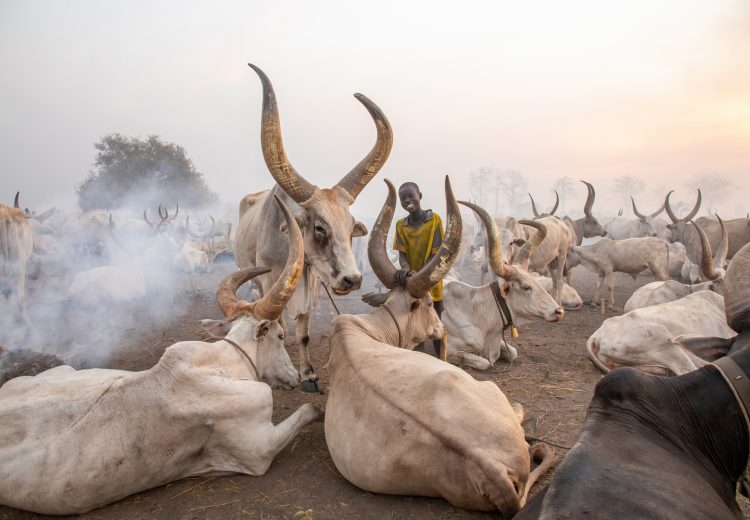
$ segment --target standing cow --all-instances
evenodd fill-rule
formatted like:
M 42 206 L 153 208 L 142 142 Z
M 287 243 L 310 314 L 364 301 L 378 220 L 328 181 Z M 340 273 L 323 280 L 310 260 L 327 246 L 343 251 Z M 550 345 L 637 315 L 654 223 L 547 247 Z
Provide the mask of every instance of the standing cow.
M 336 294 L 343 295 L 359 288 L 363 279 L 351 249 L 352 238 L 367 235 L 367 228 L 351 216 L 350 208 L 359 194 L 385 163 L 393 143 L 391 126 L 384 114 L 372 101 L 360 94 L 354 95 L 368 110 L 377 128 L 377 141 L 370 153 L 333 187 L 322 189 L 310 183 L 297 172 L 287 158 L 282 141 L 279 115 L 274 91 L 268 77 L 257 67 L 251 64 L 261 81 L 263 89 L 263 106 L 261 124 L 261 144 L 266 165 L 277 184 L 270 190 L 247 195 L 240 202 L 240 218 L 235 240 L 235 256 L 238 266 L 266 265 L 272 268 L 271 273 L 258 277 L 258 283 L 263 293 L 279 275 L 289 246 L 278 238 L 284 220 L 273 199 L 276 195 L 291 207 L 302 230 L 305 247 L 305 263 L 300 284 L 289 303 L 288 314 L 297 321 L 296 332 L 299 349 L 300 374 L 304 380 L 318 380 L 308 355 L 309 321 L 314 292 L 314 285 L 318 279 Z

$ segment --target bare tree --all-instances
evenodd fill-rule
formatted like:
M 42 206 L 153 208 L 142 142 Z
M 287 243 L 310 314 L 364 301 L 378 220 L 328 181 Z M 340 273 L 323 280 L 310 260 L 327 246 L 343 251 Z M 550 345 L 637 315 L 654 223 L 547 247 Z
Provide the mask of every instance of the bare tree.
M 518 205 L 526 195 L 527 189 L 527 182 L 524 176 L 519 170 L 512 169 L 503 172 L 501 184 L 504 190 L 504 194 L 507 201 L 510 215 L 516 215 L 516 208 Z
M 725 177 L 717 172 L 709 172 L 696 175 L 686 184 L 690 187 L 701 190 L 703 201 L 704 214 L 712 214 L 718 212 L 718 206 L 725 201 L 733 188 L 733 184 Z
M 573 195 L 574 191 L 575 184 L 573 179 L 567 176 L 564 176 L 559 178 L 555 181 L 554 188 L 558 193 L 560 197 L 561 205 L 561 210 L 560 215 L 567 215 L 566 205 L 566 201 L 568 197 Z
M 497 169 L 485 166 L 473 170 L 470 174 L 470 192 L 473 200 L 481 207 L 486 208 L 489 201 L 489 196 L 496 183 L 494 177 L 498 175 Z
M 635 197 L 645 189 L 645 182 L 641 179 L 637 177 L 629 175 L 614 177 L 614 188 L 613 190 L 616 196 L 618 204 L 622 207 L 627 207 L 630 203 L 630 197 Z

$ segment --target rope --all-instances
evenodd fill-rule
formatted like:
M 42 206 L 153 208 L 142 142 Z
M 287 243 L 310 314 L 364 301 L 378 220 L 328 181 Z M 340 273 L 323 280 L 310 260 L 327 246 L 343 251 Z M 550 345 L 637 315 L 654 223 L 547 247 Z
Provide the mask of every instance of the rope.
M 321 285 L 324 287 L 326 294 L 327 294 L 332 305 L 337 314 L 338 315 L 342 315 L 341 314 L 334 301 L 326 285 L 321 281 Z
M 402 347 L 402 335 L 401 330 L 399 324 L 394 315 L 387 305 L 385 303 L 380 306 L 385 309 L 393 320 L 397 330 L 398 334 L 398 345 L 396 345 L 400 348 L 404 348 L 406 347 Z
M 244 356 L 250 364 L 254 372 L 255 372 L 256 380 L 260 381 L 259 372 L 255 364 L 248 354 L 236 343 L 234 341 L 227 338 L 223 338 L 213 343 L 217 343 L 220 341 L 224 341 L 228 343 L 233 346 L 236 350 Z
M 556 447 L 567 450 L 569 450 L 573 448 L 570 446 L 566 446 L 553 443 L 540 438 L 532 437 L 534 436 L 525 435 L 524 437 L 526 442 L 528 443 L 535 442 L 540 442 Z

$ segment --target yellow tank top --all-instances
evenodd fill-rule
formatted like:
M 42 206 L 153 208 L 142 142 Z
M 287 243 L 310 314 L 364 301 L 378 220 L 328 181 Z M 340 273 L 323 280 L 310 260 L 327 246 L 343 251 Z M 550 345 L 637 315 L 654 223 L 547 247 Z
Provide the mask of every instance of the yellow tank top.
M 410 270 L 418 271 L 426 264 L 429 257 L 438 252 L 439 248 L 432 248 L 435 231 L 439 230 L 441 240 L 444 239 L 444 231 L 442 221 L 438 214 L 433 211 L 430 219 L 420 226 L 415 228 L 407 225 L 406 218 L 399 219 L 396 224 L 396 230 L 393 247 L 394 250 L 405 253 Z M 430 291 L 433 301 L 441 301 L 443 284 L 441 279 Z

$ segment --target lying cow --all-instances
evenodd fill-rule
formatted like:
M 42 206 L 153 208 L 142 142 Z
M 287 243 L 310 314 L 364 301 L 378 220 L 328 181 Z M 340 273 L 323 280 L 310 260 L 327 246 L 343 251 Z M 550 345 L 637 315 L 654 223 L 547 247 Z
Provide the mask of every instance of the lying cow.
M 674 374 L 681 375 L 703 366 L 704 362 L 684 348 L 683 344 L 693 335 L 729 338 L 734 336 L 735 332 L 727 326 L 724 311 L 724 297 L 711 291 L 700 291 L 671 302 L 636 309 L 623 315 L 609 318 L 591 335 L 586 344 L 587 353 L 594 364 L 604 372 L 623 366 L 632 366 L 649 373 L 660 375 Z
M 485 210 L 473 204 L 462 201 L 460 202 L 474 210 L 483 223 L 488 240 L 489 262 L 493 273 L 501 279 L 497 285 L 497 297 L 490 283 L 477 288 L 461 282 L 452 282 L 444 287 L 444 310 L 443 319 L 448 336 L 448 362 L 480 370 L 487 370 L 500 357 L 512 362 L 517 356 L 516 350 L 503 339 L 507 323 L 519 324 L 537 319 L 555 322 L 563 319 L 564 311 L 530 273 L 520 264 L 509 265 L 504 262 L 501 244 L 497 227 Z M 534 227 L 538 232 L 520 249 L 514 258 L 525 258 L 546 236 L 546 227 L 538 221 L 521 221 L 522 224 Z M 503 299 L 507 306 L 508 316 L 500 304 Z
M 269 269 L 252 267 L 226 276 L 217 289 L 217 303 L 228 320 L 205 320 L 204 326 L 227 337 L 213 344 L 195 340 L 176 343 L 167 349 L 155 367 L 142 372 L 96 369 L 78 371 L 68 366 L 54 368 L 34 377 L 20 377 L 7 382 L 0 390 L 0 504 L 44 514 L 81 514 L 134 493 L 189 476 L 234 473 L 264 475 L 276 455 L 310 422 L 321 419 L 321 409 L 307 403 L 278 425 L 271 423 L 273 404 L 270 384 L 290 389 L 300 381 L 284 347 L 283 330 L 277 321 L 300 276 L 304 259 L 301 232 L 288 208 L 282 208 L 288 226 L 291 246 L 283 274 L 260 301 L 247 303 L 234 295 L 239 285 Z
M 728 342 L 720 338 L 704 338 L 703 353 L 713 352 L 709 359 L 713 360 L 725 353 L 729 354 L 729 360 L 720 360 L 722 372 L 714 364 L 676 378 L 662 378 L 625 368 L 609 373 L 596 386 L 579 439 L 561 464 L 549 486 L 535 496 L 515 519 L 520 520 L 569 518 L 626 519 L 738 519 L 744 517 L 736 501 L 737 484 L 748 463 L 748 439 L 750 435 L 745 410 L 727 381 L 746 379 L 750 371 L 750 289 L 747 273 L 750 268 L 750 246 L 745 246 L 735 257 L 727 272 L 726 324 L 741 333 L 735 340 Z M 727 364 L 737 364 L 738 373 L 729 377 Z
M 529 448 L 524 439 L 521 406 L 513 406 L 494 383 L 477 381 L 462 370 L 430 356 L 406 349 L 427 338 L 439 338 L 443 333 L 442 325 L 433 309 L 428 290 L 449 269 L 459 251 L 455 233 L 460 231 L 460 213 L 447 185 L 449 201 L 446 238 L 439 252 L 419 273 L 408 279 L 404 288 L 394 286 L 395 267 L 388 261 L 385 251 L 385 236 L 395 207 L 395 190 L 391 189 L 386 203 L 373 230 L 369 246 L 371 266 L 382 282 L 392 290 L 382 308 L 369 315 L 341 315 L 334 320 L 329 364 L 330 388 L 325 421 L 326 442 L 334 463 L 343 476 L 355 485 L 371 492 L 404 495 L 441 496 L 457 507 L 480 510 L 500 510 L 508 519 L 523 506 L 530 486 L 551 466 L 550 450 L 539 446 L 534 453 L 541 458 L 541 465 L 530 472 Z
M 626 303 L 624 309 L 626 313 L 638 308 L 664 303 L 676 300 L 698 291 L 705 290 L 710 290 L 723 295 L 724 291 L 724 276 L 725 272 L 723 268 L 715 268 L 711 247 L 706 234 L 697 224 L 693 222 L 701 240 L 702 254 L 700 266 L 702 277 L 709 281 L 690 285 L 671 280 L 653 282 L 640 288 L 633 293 Z M 726 236 L 726 229 L 722 224 L 724 235 L 724 244 L 728 243 Z
M 646 269 L 650 269 L 657 280 L 668 280 L 668 249 L 665 242 L 657 238 L 646 237 L 620 240 L 601 239 L 595 243 L 585 246 L 570 246 L 571 250 L 577 254 L 580 259 L 581 264 L 598 274 L 598 278 L 594 300 L 595 305 L 604 304 L 601 298 L 601 292 L 604 282 L 608 282 L 609 290 L 609 305 L 614 307 L 615 272 L 623 272 L 632 276 L 635 281 L 640 273 Z

